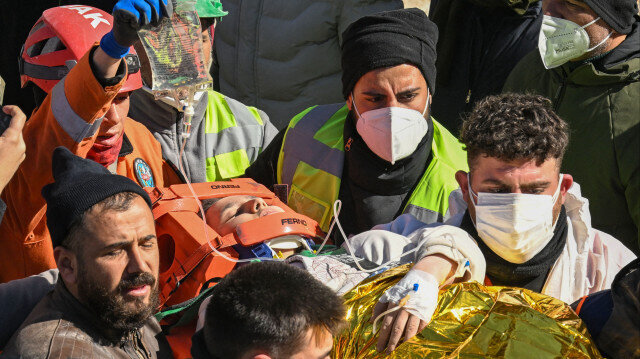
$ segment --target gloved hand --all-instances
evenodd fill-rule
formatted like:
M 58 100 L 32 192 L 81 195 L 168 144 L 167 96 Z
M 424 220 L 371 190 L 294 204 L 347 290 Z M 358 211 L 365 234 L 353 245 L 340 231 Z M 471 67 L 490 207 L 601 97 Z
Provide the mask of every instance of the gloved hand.
M 399 305 L 409 293 L 410 296 L 402 308 L 386 315 L 383 321 L 377 345 L 378 351 L 382 351 L 386 346 L 388 352 L 393 351 L 403 336 L 405 341 L 416 335 L 420 331 L 429 323 L 437 306 L 439 287 L 438 280 L 431 274 L 423 271 L 414 269 L 409 271 L 396 285 L 388 289 L 382 296 L 374 309 L 373 318 L 390 309 Z M 414 291 L 414 284 L 418 284 L 418 290 Z
M 114 58 L 122 58 L 128 53 L 129 47 L 133 45 L 138 39 L 138 31 L 142 28 L 149 25 L 157 26 L 163 17 L 171 17 L 173 13 L 172 0 L 119 0 L 116 4 L 113 9 L 114 24 L 112 30 L 103 37 L 100 43 L 100 47 L 110 56 Z

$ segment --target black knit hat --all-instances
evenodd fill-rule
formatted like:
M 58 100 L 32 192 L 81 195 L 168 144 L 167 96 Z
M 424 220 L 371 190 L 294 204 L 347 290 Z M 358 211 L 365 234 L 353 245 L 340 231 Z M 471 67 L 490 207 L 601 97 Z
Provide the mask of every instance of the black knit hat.
M 583 0 L 602 20 L 610 26 L 617 32 L 621 34 L 629 34 L 635 21 L 634 17 L 638 12 L 638 5 L 636 0 Z
M 122 192 L 132 192 L 141 196 L 151 208 L 151 201 L 147 193 L 138 185 L 127 177 L 112 174 L 104 167 L 96 162 L 73 155 L 67 148 L 58 147 L 53 151 L 52 170 L 55 182 L 44 186 L 41 192 L 47 203 L 47 226 L 49 230 L 54 248 L 61 245 L 72 225 L 88 210 L 94 205 L 109 197 Z
M 436 70 L 436 47 L 438 36 L 437 26 L 432 22 L 422 10 L 414 8 L 381 12 L 363 17 L 351 24 L 343 33 L 342 58 L 342 70 L 343 94 L 346 99 L 359 79 L 368 72 L 380 68 L 406 64 L 412 64 L 419 68 L 423 75 L 432 94 L 435 90 Z

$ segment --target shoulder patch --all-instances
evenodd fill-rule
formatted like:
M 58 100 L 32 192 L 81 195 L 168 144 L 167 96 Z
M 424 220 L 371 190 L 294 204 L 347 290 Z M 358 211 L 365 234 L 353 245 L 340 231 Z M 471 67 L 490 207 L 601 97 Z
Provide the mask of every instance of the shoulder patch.
M 133 163 L 133 167 L 136 177 L 138 181 L 142 187 L 154 187 L 155 185 L 153 174 L 150 167 L 144 160 L 140 158 L 136 158 Z

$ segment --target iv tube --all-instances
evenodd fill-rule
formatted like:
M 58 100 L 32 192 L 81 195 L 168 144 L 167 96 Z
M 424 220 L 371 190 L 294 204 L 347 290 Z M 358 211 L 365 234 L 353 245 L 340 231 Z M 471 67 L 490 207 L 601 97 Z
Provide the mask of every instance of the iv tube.
M 211 250 L 221 257 L 228 261 L 236 263 L 259 261 L 267 260 L 274 261 L 284 261 L 279 258 L 260 257 L 258 258 L 240 259 L 236 259 L 229 257 L 216 249 L 209 238 L 204 210 L 202 204 L 194 190 L 189 179 L 186 175 L 184 168 L 183 161 L 184 150 L 190 135 L 191 122 L 193 114 L 193 108 L 194 88 L 190 86 L 188 99 L 184 102 L 184 131 L 182 134 L 182 144 L 180 148 L 180 152 L 178 157 L 179 169 L 184 178 L 191 193 L 196 200 L 201 214 L 205 238 Z
M 398 310 L 405 306 L 411 296 L 411 294 L 418 291 L 419 285 L 420 284 L 416 283 L 413 286 L 412 290 L 401 299 L 397 306 L 396 306 L 381 313 L 374 319 L 372 332 L 374 335 L 377 331 L 377 322 L 381 319 L 386 315 Z
M 368 273 L 372 273 L 384 268 L 390 264 L 399 260 L 403 257 L 417 251 L 430 237 L 427 237 L 423 239 L 412 249 L 403 253 L 396 258 L 390 260 L 372 269 L 364 269 L 359 262 L 364 259 L 359 259 L 356 257 L 348 239 L 338 219 L 341 208 L 341 200 L 336 200 L 333 205 L 333 209 L 334 217 L 326 237 L 320 247 L 316 252 L 319 254 L 327 241 L 335 223 L 344 240 L 344 243 L 347 245 L 349 254 L 358 268 L 360 272 Z M 454 247 L 452 238 L 450 234 L 443 235 L 448 238 L 452 243 L 452 247 Z

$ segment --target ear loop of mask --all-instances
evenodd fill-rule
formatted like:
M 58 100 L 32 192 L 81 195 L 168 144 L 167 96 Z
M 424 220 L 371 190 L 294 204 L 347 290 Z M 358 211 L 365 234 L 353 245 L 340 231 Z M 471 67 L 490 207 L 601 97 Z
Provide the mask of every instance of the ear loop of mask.
M 351 91 L 351 97 L 353 106 L 358 117 L 358 120 L 361 116 L 357 108 L 354 94 Z
M 588 52 L 592 51 L 597 48 L 603 44 L 612 36 L 612 32 L 608 32 L 610 33 L 600 42 L 596 45 L 586 50 Z M 581 27 L 583 29 L 587 29 L 585 28 L 597 22 L 600 18 L 601 17 L 599 17 L 594 20 Z
M 471 200 L 475 207 L 477 204 L 477 202 L 473 200 L 474 195 L 477 199 L 478 197 L 478 196 L 472 189 L 470 183 L 471 183 L 470 178 L 470 172 L 467 172 L 468 192 L 469 190 Z
M 425 114 L 426 114 L 428 106 L 429 106 L 430 95 L 430 91 L 428 89 L 427 92 L 428 93 L 426 102 L 424 110 L 423 109 L 422 113 L 423 118 Z

